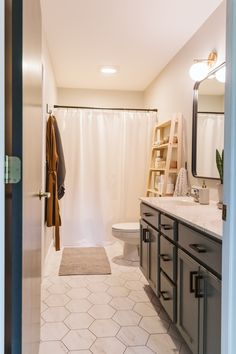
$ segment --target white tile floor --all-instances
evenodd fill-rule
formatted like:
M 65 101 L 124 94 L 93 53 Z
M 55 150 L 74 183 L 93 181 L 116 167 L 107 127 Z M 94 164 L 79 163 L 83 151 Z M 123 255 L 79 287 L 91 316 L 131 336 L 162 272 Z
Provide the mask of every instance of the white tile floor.
M 40 354 L 123 354 L 151 354 L 155 353 L 162 354 L 185 354 L 189 353 L 178 333 L 169 320 L 136 264 L 122 261 L 119 256 L 122 252 L 122 246 L 117 243 L 105 248 L 109 257 L 112 271 L 112 275 L 76 276 L 58 276 L 58 270 L 62 253 L 52 250 L 45 268 L 45 274 L 42 285 L 42 318 Z

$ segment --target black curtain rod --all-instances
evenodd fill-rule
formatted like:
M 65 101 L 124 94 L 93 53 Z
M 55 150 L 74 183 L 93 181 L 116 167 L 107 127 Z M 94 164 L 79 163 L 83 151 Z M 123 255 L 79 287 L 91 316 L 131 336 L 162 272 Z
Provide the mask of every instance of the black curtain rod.
M 225 112 L 210 112 L 204 111 L 200 111 L 196 113 L 205 114 L 225 114 Z
M 92 107 L 74 106 L 58 105 L 54 105 L 54 108 L 60 108 L 83 109 L 87 109 L 104 110 L 112 110 L 129 111 L 138 111 L 147 112 L 151 111 L 154 112 L 158 112 L 158 110 L 156 109 L 143 109 L 125 108 L 110 108 Z

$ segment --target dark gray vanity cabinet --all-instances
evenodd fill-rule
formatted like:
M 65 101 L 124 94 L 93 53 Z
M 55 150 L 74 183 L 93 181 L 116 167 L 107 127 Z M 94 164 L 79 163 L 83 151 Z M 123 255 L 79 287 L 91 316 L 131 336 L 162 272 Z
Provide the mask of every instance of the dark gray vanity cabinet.
M 183 225 L 179 224 L 179 246 L 184 248 L 178 250 L 178 314 L 177 327 L 191 350 L 193 354 L 220 354 L 221 318 L 221 285 L 220 274 L 213 275 L 221 269 L 221 245 L 194 230 Z
M 158 211 L 144 204 L 141 204 L 141 216 L 142 218 L 140 222 L 140 268 L 142 272 L 148 281 L 155 294 L 158 294 L 159 288 L 159 260 L 158 256 L 159 250 L 159 233 L 157 229 L 159 222 L 159 215 Z
M 155 209 L 141 202 L 140 241 L 140 268 L 154 291 L 160 299 L 161 304 L 173 322 L 176 323 L 179 330 L 190 349 L 193 354 L 220 354 L 221 350 L 221 264 L 222 247 L 221 241 L 195 228 L 183 223 L 172 215 L 167 214 L 161 210 Z
M 160 222 L 159 226 L 160 234 L 160 246 L 159 250 L 160 270 L 160 288 L 159 292 L 160 298 L 160 302 L 172 321 L 175 323 L 176 321 L 176 294 L 177 290 L 176 286 L 177 278 L 177 247 L 176 243 L 177 239 L 177 222 L 171 218 L 161 213 L 160 214 Z
M 141 219 L 140 226 L 140 268 L 142 272 L 148 281 L 151 287 L 156 295 L 158 292 L 158 283 L 159 283 L 158 279 L 159 267 L 158 260 L 159 238 L 158 231 L 152 228 L 152 227 L 142 220 Z
M 196 277 L 199 273 L 199 264 L 189 257 L 182 251 L 179 250 L 178 255 L 178 315 L 177 326 L 180 332 L 191 350 L 195 354 L 197 354 L 199 346 L 198 344 L 199 332 L 199 300 L 196 296 L 194 286 L 194 282 Z

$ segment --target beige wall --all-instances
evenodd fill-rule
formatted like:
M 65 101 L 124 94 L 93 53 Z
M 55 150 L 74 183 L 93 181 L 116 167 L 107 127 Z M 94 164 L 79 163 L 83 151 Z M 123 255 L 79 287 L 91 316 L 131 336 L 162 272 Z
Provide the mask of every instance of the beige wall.
M 78 106 L 110 108 L 144 108 L 144 96 L 143 92 L 137 91 L 128 91 L 98 90 L 80 89 L 58 88 L 58 104 L 61 105 Z
M 43 181 L 44 185 L 42 186 L 42 190 L 46 190 L 45 184 L 46 160 L 45 154 L 46 146 L 46 123 L 48 115 L 46 111 L 46 103 L 51 107 L 57 102 L 57 87 L 52 65 L 45 36 L 43 32 L 42 39 L 42 51 L 43 73 L 43 117 L 44 121 L 43 130 L 44 128 L 43 135 L 44 138 L 43 143 L 43 150 L 42 154 L 43 154 L 44 167 L 42 172 L 43 174 Z M 42 265 L 47 254 L 53 237 L 52 228 L 47 228 L 45 225 L 43 219 L 42 232 Z
M 198 111 L 219 112 L 224 112 L 224 96 L 222 95 L 199 95 L 198 98 Z
M 218 53 L 218 63 L 225 61 L 225 1 L 205 23 L 192 38 L 179 52 L 147 89 L 145 93 L 145 104 L 146 108 L 158 107 L 159 120 L 166 120 L 175 112 L 182 112 L 184 116 L 184 156 L 183 161 L 187 161 L 188 165 L 188 173 L 191 184 L 202 184 L 201 180 L 192 177 L 191 170 L 191 158 L 192 114 L 192 102 L 194 82 L 190 79 L 188 71 L 193 62 L 193 58 L 207 58 L 209 53 L 212 49 L 216 49 Z M 211 198 L 217 200 L 216 181 L 206 181 L 211 188 Z

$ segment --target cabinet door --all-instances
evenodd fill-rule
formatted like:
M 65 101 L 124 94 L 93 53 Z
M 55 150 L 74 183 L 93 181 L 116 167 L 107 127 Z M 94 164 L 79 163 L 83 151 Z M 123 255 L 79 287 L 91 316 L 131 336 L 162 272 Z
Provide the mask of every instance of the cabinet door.
M 149 274 L 148 269 L 148 250 L 149 246 L 148 241 L 148 227 L 146 223 L 142 220 L 140 222 L 140 268 L 142 272 L 146 279 L 148 279 Z
M 199 318 L 199 298 L 195 297 L 195 289 L 196 277 L 199 276 L 199 264 L 186 255 L 184 252 L 179 250 L 178 257 L 178 279 L 177 283 L 178 291 L 178 305 L 177 326 L 180 332 L 191 350 L 193 354 L 198 354 L 198 342 L 199 332 L 198 328 Z M 207 352 L 209 354 L 212 352 Z
M 200 348 L 199 353 L 202 354 L 210 354 L 208 353 L 221 354 L 221 281 L 209 272 L 205 270 L 201 271 L 203 278 L 204 293 L 200 303 Z
M 159 246 L 159 237 L 158 232 L 150 227 L 148 227 L 149 237 L 149 256 L 148 260 L 149 266 L 148 265 L 149 270 L 148 275 L 148 280 L 151 287 L 156 294 L 158 293 L 158 288 L 159 280 L 158 282 L 159 266 L 158 252 Z

